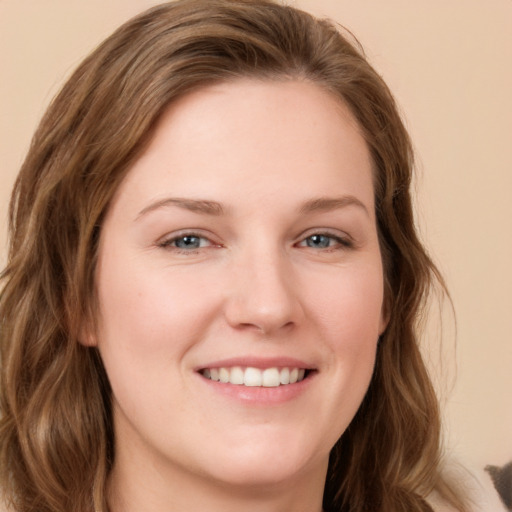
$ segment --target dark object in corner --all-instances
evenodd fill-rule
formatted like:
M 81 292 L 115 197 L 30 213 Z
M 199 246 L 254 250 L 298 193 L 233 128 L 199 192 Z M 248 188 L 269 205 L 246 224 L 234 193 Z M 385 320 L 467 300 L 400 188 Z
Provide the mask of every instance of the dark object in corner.
M 510 462 L 501 467 L 489 465 L 484 468 L 490 475 L 496 489 L 502 501 L 508 509 L 510 511 L 512 511 L 512 462 Z

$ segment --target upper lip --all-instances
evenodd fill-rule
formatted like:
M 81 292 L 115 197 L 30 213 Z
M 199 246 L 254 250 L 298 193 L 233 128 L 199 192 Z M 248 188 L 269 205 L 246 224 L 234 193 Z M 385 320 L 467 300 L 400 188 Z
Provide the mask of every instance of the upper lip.
M 278 368 L 302 368 L 310 370 L 315 369 L 314 365 L 299 359 L 290 357 L 266 357 L 242 356 L 213 361 L 197 367 L 195 370 L 198 371 L 208 368 L 226 368 L 238 366 L 241 367 L 251 367 L 260 369 L 264 369 L 277 367 Z

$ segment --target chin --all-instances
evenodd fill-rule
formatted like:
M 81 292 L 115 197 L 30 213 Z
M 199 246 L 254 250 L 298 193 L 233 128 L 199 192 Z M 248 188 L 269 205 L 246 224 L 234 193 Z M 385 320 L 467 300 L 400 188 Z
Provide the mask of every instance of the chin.
M 272 459 L 250 463 L 237 464 L 228 469 L 223 467 L 222 473 L 217 475 L 217 479 L 224 482 L 228 486 L 235 488 L 246 489 L 254 488 L 260 492 L 265 489 L 274 489 L 283 485 L 290 486 L 293 482 L 302 478 L 313 469 L 298 462 L 277 460 L 282 454 L 277 453 Z
M 211 468 L 216 474 L 218 479 L 236 487 L 255 487 L 260 489 L 264 487 L 272 488 L 284 484 L 299 480 L 309 474 L 317 474 L 319 469 L 323 467 L 327 468 L 329 454 L 328 450 L 307 449 L 307 445 L 298 441 L 290 442 L 290 431 L 287 438 L 282 439 L 278 442 L 266 440 L 255 440 L 242 446 L 234 445 L 228 454 L 224 453 L 217 456 L 215 468 Z

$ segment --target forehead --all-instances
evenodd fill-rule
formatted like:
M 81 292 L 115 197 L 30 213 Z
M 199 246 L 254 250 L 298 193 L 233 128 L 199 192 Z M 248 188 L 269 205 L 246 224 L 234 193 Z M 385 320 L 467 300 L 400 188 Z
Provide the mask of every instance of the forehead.
M 292 190 L 302 190 L 306 199 L 310 189 L 314 188 L 315 195 L 330 195 L 334 192 L 358 195 L 371 208 L 373 203 L 372 168 L 369 151 L 356 121 L 346 105 L 336 97 L 319 86 L 306 81 L 263 81 L 244 79 L 209 86 L 184 96 L 169 106 L 158 123 L 150 144 L 129 172 L 118 193 L 132 192 L 154 199 L 161 193 L 204 198 L 212 196 L 221 201 L 229 201 L 237 191 L 251 196 L 279 194 L 281 202 L 292 195 Z

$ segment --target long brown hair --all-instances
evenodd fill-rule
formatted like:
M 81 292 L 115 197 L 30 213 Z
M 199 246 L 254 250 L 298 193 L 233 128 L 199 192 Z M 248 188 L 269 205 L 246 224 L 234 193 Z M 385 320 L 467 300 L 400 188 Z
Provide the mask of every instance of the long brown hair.
M 10 210 L 10 249 L 0 301 L 1 357 L 0 484 L 16 510 L 26 512 L 106 512 L 105 484 L 115 455 L 109 384 L 97 351 L 78 342 L 84 323 L 94 320 L 96 310 L 94 277 L 99 234 L 104 216 L 114 192 L 150 138 L 161 113 L 178 97 L 211 83 L 245 77 L 272 80 L 308 80 L 331 92 L 350 107 L 364 134 L 373 159 L 376 213 L 385 273 L 385 302 L 390 322 L 379 343 L 376 367 L 370 388 L 355 418 L 332 450 L 324 496 L 325 511 L 415 512 L 431 510 L 424 497 L 436 490 L 461 510 L 465 509 L 456 494 L 440 475 L 440 421 L 436 397 L 417 345 L 417 324 L 427 294 L 439 276 L 416 235 L 409 191 L 413 164 L 411 144 L 388 88 L 366 60 L 357 42 L 327 21 L 318 20 L 304 12 L 265 0 L 183 0 L 155 7 L 126 23 L 85 59 L 50 106 L 36 132 L 14 188 Z

